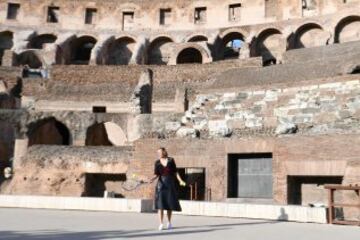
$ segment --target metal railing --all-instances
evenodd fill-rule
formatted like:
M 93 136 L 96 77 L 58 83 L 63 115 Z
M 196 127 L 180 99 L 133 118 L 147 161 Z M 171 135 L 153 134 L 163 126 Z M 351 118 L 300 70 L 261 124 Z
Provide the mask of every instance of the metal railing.
M 191 184 L 189 184 L 190 190 L 190 200 L 200 200 L 199 197 L 199 189 L 198 184 L 199 183 L 195 182 Z M 204 200 L 207 201 L 211 201 L 212 195 L 211 188 L 204 187 Z
M 336 219 L 335 212 L 335 208 L 358 208 L 360 211 L 360 197 L 359 193 L 360 189 L 360 186 L 356 184 L 357 185 L 324 185 L 325 189 L 328 189 L 328 223 L 331 224 L 355 225 L 356 225 L 360 226 L 360 220 L 358 221 L 340 220 Z M 334 194 L 336 190 L 347 191 L 355 191 L 359 199 L 357 204 L 341 203 L 336 203 L 334 198 Z

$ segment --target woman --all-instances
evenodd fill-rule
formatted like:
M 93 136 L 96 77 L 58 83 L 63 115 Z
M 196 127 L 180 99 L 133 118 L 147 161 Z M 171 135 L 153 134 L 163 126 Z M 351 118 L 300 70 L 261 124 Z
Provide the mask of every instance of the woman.
M 171 219 L 172 215 L 172 211 L 181 211 L 181 207 L 178 200 L 178 196 L 176 188 L 176 178 L 177 178 L 181 186 L 185 186 L 186 184 L 181 178 L 177 171 L 176 164 L 173 158 L 169 157 L 165 148 L 158 148 L 157 152 L 159 159 L 155 160 L 154 172 L 155 176 L 149 181 L 152 182 L 158 177 L 158 180 L 155 191 L 155 209 L 158 209 L 159 221 L 160 221 L 159 230 L 164 230 L 163 220 L 164 214 L 164 210 L 167 210 L 167 216 L 168 220 L 167 229 L 172 229 Z

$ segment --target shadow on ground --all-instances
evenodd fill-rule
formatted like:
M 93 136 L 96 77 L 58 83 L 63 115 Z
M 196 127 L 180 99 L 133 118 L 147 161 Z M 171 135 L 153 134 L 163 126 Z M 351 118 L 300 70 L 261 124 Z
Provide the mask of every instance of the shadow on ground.
M 128 238 L 144 238 L 149 237 L 178 235 L 197 234 L 207 232 L 220 231 L 229 229 L 236 226 L 250 225 L 267 224 L 278 223 L 274 221 L 264 221 L 262 222 L 240 223 L 208 225 L 177 227 L 170 231 L 165 230 L 160 232 L 161 231 L 154 231 L 154 229 L 142 229 L 126 231 L 118 230 L 120 231 L 110 231 L 76 232 L 69 232 L 62 230 L 40 230 L 28 232 L 12 231 L 0 231 L 0 240 L 21 240 L 25 239 L 30 240 L 46 240 L 50 239 L 63 240 L 101 240 L 105 239 Z

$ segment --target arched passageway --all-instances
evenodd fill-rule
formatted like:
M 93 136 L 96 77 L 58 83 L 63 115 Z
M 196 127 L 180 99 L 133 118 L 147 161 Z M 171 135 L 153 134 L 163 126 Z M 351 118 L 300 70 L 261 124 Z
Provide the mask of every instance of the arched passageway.
M 198 49 L 192 48 L 185 48 L 178 54 L 176 62 L 178 64 L 197 63 L 202 63 L 203 61 L 202 55 L 200 51 Z

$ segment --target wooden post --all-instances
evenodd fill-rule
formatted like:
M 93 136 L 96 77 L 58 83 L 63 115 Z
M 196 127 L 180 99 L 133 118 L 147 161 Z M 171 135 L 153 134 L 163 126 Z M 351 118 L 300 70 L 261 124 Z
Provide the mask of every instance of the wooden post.
M 333 207 L 334 201 L 334 190 L 330 188 L 328 192 L 329 196 L 328 194 L 328 200 L 329 204 L 328 209 L 329 209 L 328 214 L 328 220 L 329 224 L 333 224 L 334 210 L 334 205 Z
M 193 200 L 193 185 L 192 184 L 188 185 L 190 186 L 190 200 Z
M 195 200 L 198 200 L 198 189 L 197 182 L 195 182 L 195 186 L 194 189 L 195 187 L 194 193 L 195 191 Z

